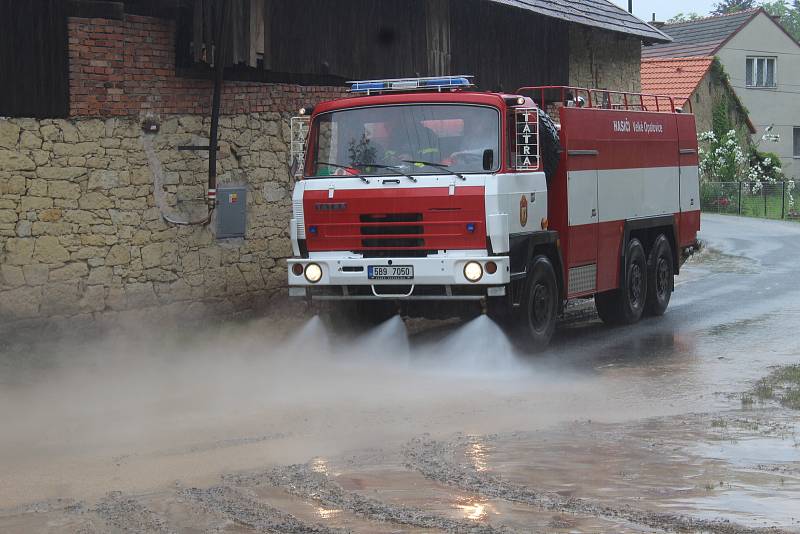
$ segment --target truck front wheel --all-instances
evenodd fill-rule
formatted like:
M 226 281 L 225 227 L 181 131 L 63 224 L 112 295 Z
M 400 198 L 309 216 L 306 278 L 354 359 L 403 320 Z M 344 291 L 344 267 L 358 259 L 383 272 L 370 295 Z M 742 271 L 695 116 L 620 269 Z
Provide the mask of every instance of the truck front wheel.
M 622 288 L 608 292 L 595 295 L 595 304 L 598 314 L 603 322 L 611 325 L 636 323 L 641 318 L 644 311 L 647 296 L 648 276 L 647 262 L 643 246 L 638 239 L 634 238 L 628 242 L 625 258 L 625 280 Z
M 518 320 L 521 337 L 521 346 L 529 351 L 534 352 L 544 349 L 549 343 L 554 333 L 559 306 L 559 291 L 555 271 L 551 262 L 546 256 L 541 255 L 534 258 L 530 271 L 528 275 L 519 313 Z

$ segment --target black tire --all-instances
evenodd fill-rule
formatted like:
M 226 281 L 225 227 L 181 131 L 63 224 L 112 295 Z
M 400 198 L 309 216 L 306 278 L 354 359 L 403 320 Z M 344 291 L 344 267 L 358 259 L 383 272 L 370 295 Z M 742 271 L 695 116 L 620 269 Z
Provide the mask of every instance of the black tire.
M 619 290 L 612 291 L 596 294 L 594 298 L 595 306 L 598 315 L 603 322 L 608 325 L 616 325 L 621 323 L 619 316 Z
M 648 259 L 648 273 L 647 294 L 645 314 L 651 316 L 660 316 L 664 314 L 669 304 L 674 285 L 674 272 L 673 255 L 670 243 L 665 234 L 660 234 L 653 243 Z
M 560 140 L 558 128 L 550 116 L 541 109 L 538 110 L 539 122 L 540 153 L 542 164 L 542 168 L 546 178 L 547 184 L 550 185 L 552 179 L 556 173 L 560 158 L 561 150 Z
M 520 307 L 517 311 L 516 324 L 517 344 L 527 352 L 539 352 L 548 346 L 555 331 L 560 299 L 557 278 L 551 261 L 545 256 L 540 255 L 534 258 L 530 268 L 522 298 Z
M 625 282 L 622 288 L 612 291 L 595 295 L 595 304 L 598 314 L 603 322 L 610 325 L 627 324 L 633 324 L 639 321 L 644 313 L 647 296 L 647 262 L 643 246 L 638 239 L 634 238 L 627 243 L 625 259 Z

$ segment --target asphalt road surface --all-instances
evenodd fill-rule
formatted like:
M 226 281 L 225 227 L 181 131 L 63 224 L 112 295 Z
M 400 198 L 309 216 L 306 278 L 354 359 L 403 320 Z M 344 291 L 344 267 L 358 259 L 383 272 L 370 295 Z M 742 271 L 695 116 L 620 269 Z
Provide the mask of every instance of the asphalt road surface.
M 800 224 L 704 215 L 701 236 L 707 247 L 684 267 L 666 316 L 611 330 L 598 321 L 589 302 L 570 307 L 550 350 L 537 357 L 518 356 L 497 326 L 484 316 L 464 324 L 393 320 L 357 335 L 331 331 L 321 319 L 279 309 L 266 318 L 177 330 L 132 325 L 97 339 L 2 340 L 0 358 L 0 532 L 785 532 L 800 532 L 800 417 L 772 402 L 742 402 L 755 382 L 776 366 L 800 363 Z

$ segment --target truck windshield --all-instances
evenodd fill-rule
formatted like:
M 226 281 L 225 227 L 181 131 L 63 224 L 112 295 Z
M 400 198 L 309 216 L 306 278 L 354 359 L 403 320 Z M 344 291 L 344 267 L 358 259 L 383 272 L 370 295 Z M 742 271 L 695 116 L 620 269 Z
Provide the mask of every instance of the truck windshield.
M 381 106 L 343 110 L 320 115 L 313 130 L 315 148 L 310 170 L 312 176 L 397 175 L 399 169 L 415 174 L 442 174 L 443 168 L 457 173 L 480 173 L 497 170 L 500 138 L 499 111 L 487 106 L 438 104 L 414 105 Z M 492 150 L 492 159 L 484 159 L 484 152 Z M 485 169 L 484 164 L 490 161 L 490 168 Z

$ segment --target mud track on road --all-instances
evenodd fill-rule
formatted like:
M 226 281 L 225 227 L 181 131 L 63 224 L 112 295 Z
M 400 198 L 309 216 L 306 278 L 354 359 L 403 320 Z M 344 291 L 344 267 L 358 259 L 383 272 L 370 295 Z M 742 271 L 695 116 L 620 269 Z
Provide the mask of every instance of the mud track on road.
M 326 527 L 321 525 L 309 525 L 290 515 L 255 499 L 239 488 L 222 485 L 205 489 L 193 488 L 182 490 L 181 494 L 187 498 L 199 504 L 205 511 L 215 514 L 223 515 L 237 523 L 248 527 L 260 532 L 283 534 L 288 532 L 300 534 L 339 534 L 346 531 Z
M 473 522 L 453 520 L 419 509 L 401 506 L 393 506 L 377 500 L 368 498 L 354 492 L 347 491 L 323 473 L 316 472 L 308 463 L 278 468 L 258 474 L 236 475 L 225 477 L 228 482 L 243 486 L 255 486 L 267 484 L 284 490 L 299 497 L 317 501 L 326 505 L 348 510 L 362 517 L 379 522 L 389 522 L 423 528 L 433 528 L 460 534 L 491 534 L 512 532 L 510 530 Z
M 532 506 L 550 511 L 592 516 L 603 519 L 624 520 L 631 523 L 669 532 L 706 532 L 720 534 L 762 534 L 767 532 L 775 534 L 786 532 L 775 528 L 750 528 L 726 521 L 710 521 L 674 514 L 641 511 L 627 506 L 614 507 L 597 503 L 587 499 L 566 497 L 554 492 L 546 492 L 507 482 L 489 472 L 480 472 L 473 467 L 457 460 L 457 451 L 469 442 L 467 438 L 461 437 L 449 442 L 439 441 L 426 437 L 412 439 L 404 448 L 408 468 L 417 470 L 427 478 L 462 490 L 472 492 L 483 496 Z

